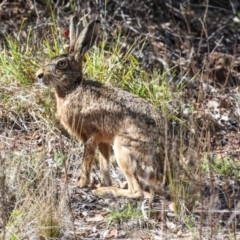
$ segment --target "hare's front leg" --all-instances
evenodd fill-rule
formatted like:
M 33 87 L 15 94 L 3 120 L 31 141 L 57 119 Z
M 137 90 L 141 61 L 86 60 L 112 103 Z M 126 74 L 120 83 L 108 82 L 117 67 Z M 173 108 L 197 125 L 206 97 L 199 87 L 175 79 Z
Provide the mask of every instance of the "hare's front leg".
M 101 186 L 111 186 L 110 168 L 109 165 L 110 152 L 110 148 L 111 148 L 109 144 L 105 143 L 101 143 L 99 144 L 100 158 L 99 160 L 100 164 L 100 170 Z
M 87 186 L 90 182 L 90 176 L 92 165 L 94 158 L 95 154 L 96 146 L 93 141 L 89 141 L 85 143 L 84 147 L 84 151 L 81 168 L 82 171 L 80 181 L 78 181 L 77 185 L 82 188 Z

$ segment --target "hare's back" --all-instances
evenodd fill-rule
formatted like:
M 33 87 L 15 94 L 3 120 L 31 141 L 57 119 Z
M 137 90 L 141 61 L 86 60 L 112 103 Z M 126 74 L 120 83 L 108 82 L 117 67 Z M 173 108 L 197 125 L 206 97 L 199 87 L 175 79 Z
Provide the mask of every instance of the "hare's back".
M 149 103 L 145 100 L 133 94 L 128 92 L 121 89 L 115 88 L 99 82 L 90 80 L 84 81 L 82 86 L 86 97 L 86 101 L 91 105 L 90 103 L 97 107 L 97 106 L 101 109 L 105 109 L 108 113 L 111 111 L 118 114 L 119 118 L 124 117 L 124 118 L 129 117 L 127 118 L 141 119 L 141 121 L 147 124 L 155 126 L 162 121 L 162 117 L 159 111 L 153 105 Z

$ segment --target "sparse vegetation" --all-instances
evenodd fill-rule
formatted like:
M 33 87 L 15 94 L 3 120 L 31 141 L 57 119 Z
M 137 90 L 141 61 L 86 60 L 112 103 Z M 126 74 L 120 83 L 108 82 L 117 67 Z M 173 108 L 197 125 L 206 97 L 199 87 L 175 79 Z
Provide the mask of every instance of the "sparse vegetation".
M 239 225 L 238 212 L 239 192 L 238 181 L 240 174 L 239 155 L 226 152 L 224 146 L 231 141 L 230 137 L 235 138 L 236 146 L 239 146 L 239 118 L 228 121 L 224 114 L 228 111 L 232 114 L 239 111 L 239 98 L 234 95 L 237 90 L 232 91 L 228 85 L 212 90 L 220 81 L 216 72 L 219 66 L 203 65 L 195 72 L 194 59 L 187 52 L 183 63 L 176 60 L 176 52 L 172 62 L 171 56 L 166 54 L 166 60 L 161 58 L 154 67 L 146 67 L 143 60 L 150 41 L 160 40 L 155 36 L 136 36 L 132 42 L 130 34 L 126 37 L 125 29 L 121 26 L 112 32 L 103 31 L 96 46 L 84 58 L 84 70 L 86 78 L 93 79 L 124 89 L 146 99 L 157 107 L 167 117 L 164 126 L 169 129 L 164 134 L 171 136 L 171 141 L 162 144 L 164 149 L 169 148 L 169 152 L 165 154 L 164 179 L 168 190 L 162 195 L 163 199 L 153 203 L 154 215 L 153 224 L 157 234 L 164 232 L 177 238 L 174 231 L 193 232 L 196 239 L 216 238 L 224 232 L 225 236 L 237 239 L 239 235 Z M 81 160 L 81 146 L 63 130 L 55 115 L 55 104 L 51 90 L 38 85 L 35 78 L 35 72 L 46 60 L 67 51 L 68 38 L 62 26 L 59 8 L 47 1 L 51 11 L 50 17 L 44 26 L 29 26 L 26 35 L 26 22 L 22 22 L 19 32 L 12 34 L 3 33 L 0 46 L 0 151 L 0 238 L 13 240 L 35 237 L 42 239 L 59 239 L 63 231 L 67 231 L 70 237 L 77 240 L 77 235 L 86 237 L 96 232 L 83 229 L 86 223 L 85 217 L 100 211 L 104 216 L 104 228 L 124 224 L 133 220 L 143 223 L 143 229 L 149 227 L 149 222 L 143 217 L 141 209 L 129 203 L 118 209 L 110 207 L 108 202 L 98 199 L 86 190 L 79 192 L 75 187 L 75 181 L 79 175 L 79 164 Z M 239 70 L 233 63 L 237 54 L 232 52 L 230 79 L 238 79 L 234 74 Z M 117 166 L 112 164 L 113 179 L 118 183 L 123 180 Z M 227 189 L 223 199 L 215 191 L 218 180 Z M 196 50 L 200 54 L 200 47 L 205 44 L 202 33 L 207 29 L 203 18 L 200 44 Z M 165 228 L 161 225 L 168 217 L 175 227 Z M 214 106 L 216 97 L 220 102 L 219 112 L 210 111 Z M 70 1 L 67 10 L 71 11 L 77 8 L 75 1 Z M 192 47 L 186 38 L 180 48 L 188 49 Z M 227 205 L 224 219 L 216 205 L 221 207 Z M 225 100 L 227 93 L 222 89 L 227 87 L 232 96 Z M 98 174 L 93 174 L 93 187 L 98 180 Z M 206 81 L 202 79 L 207 71 L 212 71 Z M 210 157 L 214 151 L 221 152 L 215 157 Z M 155 41 L 152 45 L 155 51 L 159 50 Z M 207 184 L 209 194 L 202 191 Z M 84 225 L 78 233 L 76 225 Z M 214 79 L 214 84 L 208 83 L 210 77 Z M 166 216 L 165 212 L 170 212 L 172 216 Z M 96 165 L 94 171 L 99 172 Z M 181 33 L 176 29 L 176 35 Z M 221 203 L 215 204 L 216 199 Z M 221 229 L 217 226 L 221 222 Z M 220 119 L 220 114 L 225 117 Z M 216 220 L 216 226 L 212 224 Z M 220 145 L 218 140 L 221 136 Z
M 211 172 L 221 177 L 229 177 L 237 179 L 240 177 L 240 162 L 237 162 L 232 159 L 229 157 L 222 157 L 224 158 L 219 157 L 215 157 L 212 163 L 210 164 L 209 165 L 207 160 L 203 161 L 202 166 L 203 170 L 209 173 L 210 172 Z
M 140 206 L 135 207 L 130 203 L 129 203 L 125 205 L 124 204 L 122 208 L 118 209 L 112 208 L 114 209 L 109 208 L 108 211 L 109 212 L 106 217 L 106 220 L 109 225 L 117 223 L 118 224 L 123 224 L 124 222 L 128 222 L 132 220 L 133 220 L 141 224 L 141 221 L 142 223 L 144 217 L 143 216 L 141 211 Z

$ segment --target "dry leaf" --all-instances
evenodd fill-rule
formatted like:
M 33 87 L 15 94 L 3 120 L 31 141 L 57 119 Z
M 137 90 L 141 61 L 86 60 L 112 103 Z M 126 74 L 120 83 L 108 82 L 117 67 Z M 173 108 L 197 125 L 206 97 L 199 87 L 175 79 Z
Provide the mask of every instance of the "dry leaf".
M 172 230 L 176 228 L 176 224 L 172 223 L 174 222 L 167 221 L 166 224 L 168 228 L 168 229 Z
M 97 214 L 93 217 L 86 218 L 86 221 L 89 222 L 95 222 L 102 221 L 104 218 L 101 214 Z
M 175 210 L 175 204 L 174 203 L 170 203 L 172 204 L 168 204 L 170 205 L 168 206 L 171 211 L 174 212 Z
M 104 234 L 105 236 L 103 237 L 108 239 L 113 237 L 117 237 L 118 232 L 117 229 L 114 228 L 110 230 Z
M 177 233 L 178 238 L 179 237 L 182 237 L 183 233 L 180 229 Z

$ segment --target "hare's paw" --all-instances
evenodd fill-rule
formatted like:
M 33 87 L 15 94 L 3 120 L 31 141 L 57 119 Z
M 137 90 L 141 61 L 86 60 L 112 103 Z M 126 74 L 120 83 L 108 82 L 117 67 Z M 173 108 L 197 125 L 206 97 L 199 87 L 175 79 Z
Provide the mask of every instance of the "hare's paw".
M 86 178 L 87 177 L 82 176 L 80 180 L 77 182 L 77 186 L 81 187 L 79 188 L 87 187 L 90 183 L 90 179 Z
M 110 198 L 115 197 L 118 195 L 116 194 L 119 189 L 115 187 L 101 187 L 103 186 L 100 187 L 96 189 L 92 190 L 92 193 L 99 196 L 100 197 Z
M 109 198 L 116 197 L 123 197 L 135 199 L 141 199 L 143 198 L 143 194 L 142 191 L 132 192 L 127 189 L 122 189 L 114 187 L 100 187 L 96 189 L 91 192 L 94 192 L 92 193 L 101 197 Z

